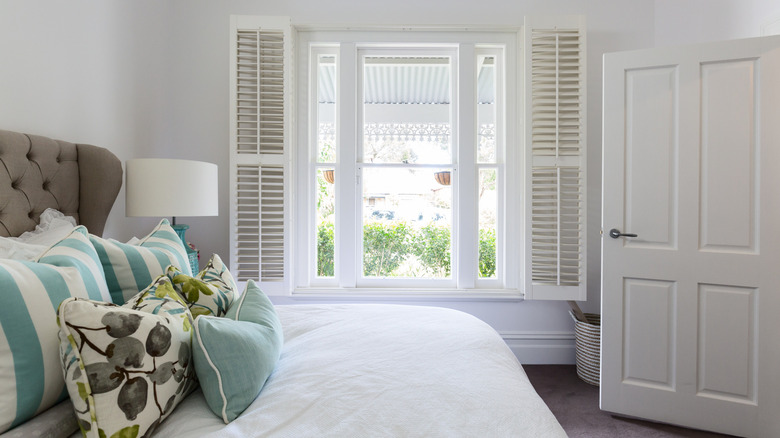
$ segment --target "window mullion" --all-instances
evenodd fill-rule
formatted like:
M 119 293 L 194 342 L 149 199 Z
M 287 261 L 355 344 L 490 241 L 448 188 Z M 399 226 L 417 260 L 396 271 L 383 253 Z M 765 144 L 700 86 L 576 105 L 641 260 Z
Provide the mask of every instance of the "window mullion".
M 340 288 L 354 288 L 356 284 L 358 259 L 359 254 L 358 247 L 359 241 L 355 231 L 362 226 L 359 219 L 360 185 L 356 184 L 357 174 L 356 157 L 357 131 L 358 122 L 356 118 L 358 97 L 357 82 L 357 52 L 355 43 L 341 43 L 338 59 L 337 78 L 338 101 L 337 114 L 337 156 L 335 186 L 336 184 L 336 235 L 339 236 L 335 243 L 335 255 L 337 262 L 337 276 Z
M 457 96 L 456 115 L 452 120 L 458 124 L 452 128 L 455 134 L 452 145 L 456 147 L 457 169 L 455 181 L 456 187 L 455 195 L 458 200 L 454 203 L 457 212 L 453 227 L 453 247 L 453 266 L 457 266 L 456 272 L 458 289 L 471 289 L 475 287 L 477 268 L 478 217 L 477 198 L 476 141 L 477 135 L 476 118 L 476 95 L 477 71 L 475 45 L 465 43 L 460 45 L 458 52 L 456 74 L 453 83 L 453 96 Z

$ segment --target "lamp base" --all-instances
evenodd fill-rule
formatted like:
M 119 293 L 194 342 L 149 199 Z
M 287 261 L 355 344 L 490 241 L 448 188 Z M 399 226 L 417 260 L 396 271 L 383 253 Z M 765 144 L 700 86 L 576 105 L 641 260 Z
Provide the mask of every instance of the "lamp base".
M 176 224 L 171 226 L 177 234 L 181 240 L 187 253 L 193 277 L 199 272 L 199 268 L 198 255 L 197 251 L 191 248 L 188 244 L 185 237 L 186 230 L 190 228 L 187 224 Z
M 186 229 L 187 231 L 190 227 L 188 225 L 184 224 L 173 224 L 172 227 L 182 241 L 183 245 L 184 243 L 185 248 L 188 248 L 185 237 Z

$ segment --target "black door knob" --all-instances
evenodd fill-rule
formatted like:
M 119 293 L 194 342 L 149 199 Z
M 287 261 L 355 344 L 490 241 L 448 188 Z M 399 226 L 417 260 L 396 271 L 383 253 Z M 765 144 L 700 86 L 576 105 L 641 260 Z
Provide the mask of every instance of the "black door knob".
M 615 239 L 616 239 L 620 237 L 637 237 L 637 234 L 627 233 L 622 233 L 617 229 L 614 228 L 609 231 L 609 236 Z

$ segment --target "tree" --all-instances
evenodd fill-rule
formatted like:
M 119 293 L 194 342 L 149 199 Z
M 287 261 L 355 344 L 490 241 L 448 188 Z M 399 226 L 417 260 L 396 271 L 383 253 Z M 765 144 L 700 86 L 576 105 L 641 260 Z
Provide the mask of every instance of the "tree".
M 363 229 L 364 237 L 364 275 L 380 277 L 392 276 L 392 272 L 396 269 L 410 252 L 411 230 L 405 222 L 393 222 L 386 224 L 378 222 L 365 224 Z
M 449 276 L 451 269 L 451 239 L 449 227 L 430 224 L 423 227 L 415 234 L 413 247 L 414 253 L 425 266 L 430 268 L 440 276 L 445 277 Z
M 318 225 L 317 255 L 317 275 L 321 277 L 330 277 L 334 276 L 334 224 L 329 222 L 325 222 Z
M 494 277 L 496 269 L 496 237 L 495 230 L 491 228 L 481 228 L 479 231 L 479 276 L 485 278 Z

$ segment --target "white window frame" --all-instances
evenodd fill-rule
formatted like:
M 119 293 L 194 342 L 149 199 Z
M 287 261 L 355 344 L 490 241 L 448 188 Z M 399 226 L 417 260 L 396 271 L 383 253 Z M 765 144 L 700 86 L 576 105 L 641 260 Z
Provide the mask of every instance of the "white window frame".
M 475 58 L 481 56 L 493 56 L 495 61 L 495 84 L 502 84 L 495 94 L 495 127 L 505 127 L 495 131 L 496 157 L 504 157 L 503 161 L 499 159 L 494 163 L 481 163 L 476 160 L 473 167 L 477 173 L 476 180 L 479 181 L 478 171 L 485 169 L 495 168 L 498 173 L 497 198 L 499 200 L 497 208 L 496 241 L 496 272 L 505 279 L 509 277 L 509 283 L 514 285 L 517 280 L 507 268 L 508 266 L 505 247 L 508 238 L 517 239 L 508 230 L 506 218 L 506 214 L 516 214 L 517 210 L 505 210 L 510 206 L 515 207 L 517 200 L 507 198 L 509 183 L 517 184 L 515 177 L 522 169 L 522 164 L 513 158 L 514 148 L 509 148 L 507 140 L 507 120 L 512 120 L 507 116 L 508 108 L 505 97 L 510 94 L 502 92 L 507 86 L 506 76 L 507 57 L 501 48 L 483 46 L 475 47 Z M 502 278 L 477 278 L 476 288 L 487 289 L 501 289 L 503 285 Z M 474 119 L 477 129 L 474 136 L 478 140 L 479 119 L 475 114 Z M 519 104 L 520 95 L 515 93 L 515 104 Z M 475 65 L 474 75 L 478 74 L 479 65 Z M 478 246 L 479 238 L 478 233 L 475 237 Z M 508 175 L 507 169 L 512 169 L 511 175 Z M 475 156 L 478 152 L 478 147 L 475 147 Z M 520 58 L 518 50 L 515 58 Z M 474 266 L 472 270 L 477 270 L 478 266 Z M 519 242 L 510 240 L 520 246 Z M 508 167 L 507 163 L 515 163 Z M 475 206 L 479 207 L 477 199 Z
M 517 196 L 509 195 L 505 187 L 522 182 L 515 174 L 522 173 L 521 156 L 506 144 L 520 144 L 519 118 L 516 110 L 519 106 L 517 67 L 520 61 L 519 29 L 504 29 L 473 31 L 453 30 L 421 31 L 372 31 L 362 32 L 313 30 L 299 30 L 296 40 L 298 44 L 296 57 L 301 75 L 296 79 L 300 106 L 297 112 L 298 142 L 296 162 L 297 186 L 309 188 L 305 193 L 297 193 L 295 229 L 299 238 L 295 253 L 296 273 L 294 294 L 361 295 L 397 295 L 493 296 L 520 297 L 518 269 L 507 269 L 507 260 L 518 260 L 521 255 L 518 229 L 523 227 Z M 475 207 L 469 215 L 458 206 L 458 198 L 471 197 L 473 206 L 477 207 L 478 173 L 480 168 L 496 168 L 499 174 L 499 202 L 497 252 L 497 279 L 484 279 L 477 276 L 477 258 L 462 258 L 452 251 L 453 275 L 448 279 L 379 279 L 362 277 L 362 234 L 342 231 L 362 228 L 361 189 L 350 188 L 344 178 L 336 178 L 336 235 L 335 246 L 336 270 L 334 278 L 316 277 L 316 236 L 314 223 L 315 187 L 314 169 L 320 166 L 312 158 L 316 153 L 316 129 L 313 110 L 316 106 L 316 77 L 313 81 L 316 56 L 325 53 L 336 54 L 339 82 L 357 84 L 349 89 L 338 89 L 337 105 L 337 144 L 356 144 L 353 148 L 337 147 L 336 175 L 354 175 L 357 182 L 361 167 L 362 136 L 356 133 L 355 126 L 362 127 L 362 115 L 357 106 L 362 74 L 361 54 L 373 53 L 377 50 L 387 53 L 402 48 L 404 54 L 440 48 L 452 50 L 452 127 L 453 145 L 452 168 L 462 176 L 454 178 L 452 238 L 453 247 L 466 246 L 476 249 L 478 244 L 478 216 Z M 497 128 L 497 160 L 495 164 L 476 164 L 477 119 L 476 87 L 477 57 L 481 54 L 493 54 L 504 63 L 505 70 L 497 66 L 496 84 L 506 90 L 497 92 Z M 471 147 L 454 148 L 458 138 L 470 138 Z M 458 90 L 458 79 L 467 78 L 475 86 Z M 513 224 L 506 222 L 505 217 L 515 218 Z M 468 62 L 462 62 L 459 57 L 468 56 Z M 514 96 L 508 103 L 503 95 Z M 457 105 L 458 100 L 473 104 Z M 473 123 L 457 123 L 471 119 Z
M 357 188 L 354 195 L 355 211 L 354 222 L 346 224 L 342 230 L 355 229 L 357 240 L 354 252 L 346 256 L 354 260 L 356 276 L 355 280 L 357 288 L 401 288 L 452 289 L 456 287 L 458 281 L 453 274 L 447 279 L 375 278 L 363 276 L 363 261 L 361 256 L 363 249 L 363 234 L 356 231 L 364 228 L 362 207 L 363 173 L 364 168 L 385 168 L 412 167 L 417 169 L 450 167 L 456 176 L 459 172 L 459 159 L 454 155 L 456 144 L 460 144 L 458 127 L 459 93 L 458 69 L 459 61 L 459 49 L 451 45 L 436 47 L 428 45 L 420 46 L 402 47 L 398 44 L 392 43 L 387 46 L 357 45 L 356 50 L 358 64 L 357 73 L 357 97 L 363 96 L 365 58 L 373 56 L 415 56 L 450 57 L 450 92 L 451 98 L 449 116 L 451 131 L 450 163 L 403 165 L 395 163 L 365 163 L 363 154 L 364 148 L 364 135 L 358 135 L 356 146 L 356 166 Z M 450 246 L 451 256 L 451 266 L 455 266 L 460 258 L 457 250 L 458 246 L 456 239 L 460 226 L 460 205 L 461 177 L 456 177 L 452 186 L 452 201 L 453 211 Z M 363 104 L 358 103 L 356 127 L 360 130 L 365 124 Z

